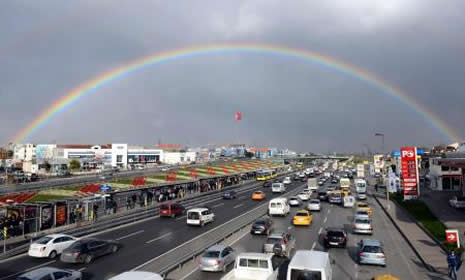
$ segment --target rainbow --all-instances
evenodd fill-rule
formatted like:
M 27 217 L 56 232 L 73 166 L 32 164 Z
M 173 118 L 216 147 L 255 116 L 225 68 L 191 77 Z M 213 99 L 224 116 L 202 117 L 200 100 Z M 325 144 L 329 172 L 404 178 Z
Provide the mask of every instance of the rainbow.
M 170 62 L 174 60 L 183 59 L 195 56 L 229 53 L 247 53 L 265 55 L 276 55 L 285 57 L 298 59 L 320 65 L 348 75 L 354 78 L 364 82 L 378 89 L 383 93 L 394 98 L 401 103 L 406 105 L 425 119 L 436 129 L 449 139 L 454 141 L 459 139 L 456 132 L 434 114 L 399 89 L 391 85 L 377 77 L 373 74 L 342 61 L 320 54 L 306 50 L 266 44 L 236 43 L 229 43 L 225 44 L 218 44 L 190 47 L 152 54 L 135 60 L 129 63 L 108 71 L 87 81 L 64 95 L 52 105 L 47 108 L 15 136 L 12 142 L 15 143 L 23 142 L 35 132 L 43 127 L 55 116 L 59 114 L 85 96 L 94 92 L 98 89 L 116 80 L 121 79 L 137 71 L 144 69 L 148 67 Z

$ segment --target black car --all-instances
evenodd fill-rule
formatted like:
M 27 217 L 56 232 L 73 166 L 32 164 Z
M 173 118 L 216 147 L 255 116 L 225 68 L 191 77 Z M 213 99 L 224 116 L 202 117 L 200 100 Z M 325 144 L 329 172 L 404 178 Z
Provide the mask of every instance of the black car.
M 121 245 L 115 241 L 109 240 L 103 240 L 91 238 L 85 238 L 87 239 L 82 239 L 75 242 L 69 247 L 65 249 L 61 255 L 60 260 L 66 263 L 84 263 L 88 264 L 97 258 L 111 253 L 115 253 L 120 249 Z
M 263 183 L 263 187 L 268 188 L 266 187 L 271 187 L 272 183 L 271 181 L 266 181 Z
M 338 247 L 346 248 L 347 244 L 347 233 L 344 229 L 340 228 L 328 228 L 325 233 L 323 237 L 323 240 L 325 248 Z
M 326 191 L 319 191 L 318 194 L 318 199 L 321 201 L 327 201 L 328 199 L 328 195 Z
M 273 225 L 273 221 L 268 217 L 264 217 L 255 221 L 252 225 L 251 230 L 251 234 L 263 234 L 267 235 L 272 231 Z
M 234 191 L 225 191 L 223 194 L 223 198 L 224 200 L 228 200 L 237 198 L 237 193 Z

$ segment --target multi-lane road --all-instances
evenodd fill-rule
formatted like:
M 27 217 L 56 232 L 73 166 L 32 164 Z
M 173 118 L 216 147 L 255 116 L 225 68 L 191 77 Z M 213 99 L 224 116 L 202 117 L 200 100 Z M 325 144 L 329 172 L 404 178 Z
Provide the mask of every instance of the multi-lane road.
M 100 233 L 95 237 L 118 240 L 123 246 L 116 254 L 103 257 L 87 265 L 79 264 L 75 265 L 62 263 L 58 260 L 42 259 L 36 259 L 25 256 L 20 256 L 0 263 L 0 280 L 14 279 L 19 274 L 28 270 L 44 266 L 51 266 L 81 270 L 84 274 L 84 280 L 96 279 L 101 280 L 134 268 L 159 256 L 173 248 L 182 244 L 205 232 L 210 230 L 256 207 L 260 204 L 265 203 L 274 196 L 269 188 L 263 188 L 261 183 L 252 183 L 257 187 L 243 192 L 239 192 L 238 198 L 234 200 L 223 200 L 219 198 L 203 204 L 212 208 L 216 216 L 215 222 L 202 228 L 190 227 L 185 224 L 185 216 L 174 219 L 168 218 L 153 218 L 127 226 Z M 388 272 L 396 275 L 403 279 L 431 279 L 419 260 L 411 249 L 387 218 L 375 201 L 369 198 L 368 202 L 374 210 L 373 222 L 374 226 L 374 235 L 368 238 L 375 238 L 383 241 L 387 260 L 387 267 L 359 266 L 356 262 L 357 242 L 365 236 L 349 234 L 348 249 L 329 249 L 330 255 L 335 261 L 333 267 L 335 279 L 369 279 L 375 275 Z M 351 233 L 352 209 L 347 209 L 339 206 L 322 203 L 322 211 L 313 214 L 313 224 L 309 227 L 294 227 L 290 222 L 296 207 L 288 217 L 273 218 L 277 228 L 287 228 L 295 235 L 297 243 L 297 249 L 304 249 L 325 250 L 321 243 L 321 234 L 327 226 L 343 226 Z M 247 234 L 232 245 L 238 251 L 261 251 L 264 237 Z M 194 269 L 185 273 L 184 280 L 221 279 L 221 273 L 205 273 Z M 251 193 L 257 189 L 265 190 L 267 200 L 260 202 L 250 200 Z M 301 182 L 293 182 L 288 189 L 303 188 L 305 184 Z

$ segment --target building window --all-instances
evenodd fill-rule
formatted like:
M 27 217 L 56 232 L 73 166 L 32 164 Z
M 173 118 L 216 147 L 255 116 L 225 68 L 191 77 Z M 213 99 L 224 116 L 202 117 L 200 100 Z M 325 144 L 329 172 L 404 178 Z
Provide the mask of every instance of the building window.
M 450 170 L 453 171 L 457 171 L 460 170 L 456 167 L 451 167 Z
M 441 171 L 449 171 L 449 167 L 447 166 L 443 166 L 442 164 L 441 169 Z
M 447 177 L 443 177 L 442 180 L 442 189 L 445 190 L 451 190 L 451 178 Z
M 123 159 L 123 156 L 121 155 L 117 155 L 117 163 L 121 163 Z

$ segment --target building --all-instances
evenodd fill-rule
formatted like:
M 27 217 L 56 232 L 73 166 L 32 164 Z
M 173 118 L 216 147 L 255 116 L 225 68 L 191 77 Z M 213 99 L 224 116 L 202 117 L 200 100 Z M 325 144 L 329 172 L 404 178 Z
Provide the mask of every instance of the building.
M 385 164 L 384 155 L 380 154 L 382 155 L 374 155 L 374 162 L 375 172 L 377 173 L 381 173 L 383 171 Z
M 197 154 L 194 152 L 165 152 L 164 155 L 163 159 L 163 163 L 170 164 L 188 164 L 194 162 L 196 162 L 196 158 Z
M 429 161 L 429 166 L 430 188 L 434 190 L 449 191 L 463 191 L 463 182 L 464 178 L 463 173 L 463 168 L 465 168 L 465 155 L 463 155 L 463 158 L 446 157 L 438 158 L 440 157 L 430 158 Z
M 18 163 L 21 162 L 30 161 L 34 161 L 36 158 L 36 146 L 33 144 L 18 144 L 14 146 L 13 155 L 13 160 Z

